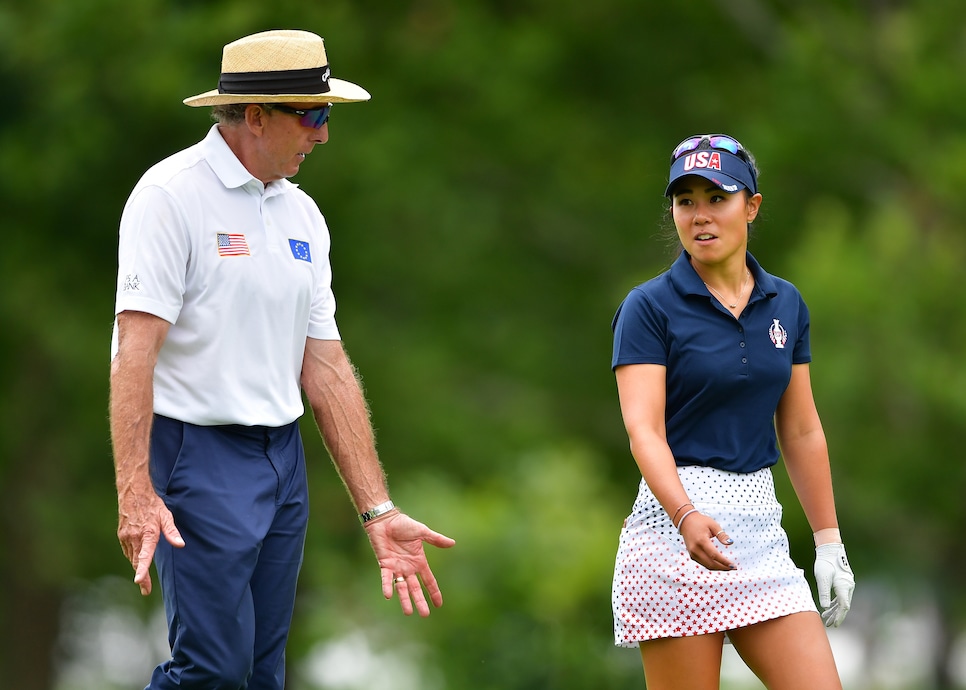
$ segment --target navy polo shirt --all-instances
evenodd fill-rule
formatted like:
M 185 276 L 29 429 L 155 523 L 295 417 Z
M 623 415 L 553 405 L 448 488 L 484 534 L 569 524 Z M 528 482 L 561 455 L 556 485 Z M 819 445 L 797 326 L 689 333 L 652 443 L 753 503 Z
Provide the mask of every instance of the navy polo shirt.
M 756 282 L 748 303 L 737 320 L 711 294 L 691 265 L 689 255 L 684 251 L 668 271 L 631 290 L 613 318 L 614 342 L 612 368 L 630 364 L 660 364 L 667 368 L 666 430 L 668 443 L 678 465 L 706 465 L 733 472 L 750 472 L 777 464 L 779 454 L 774 421 L 775 409 L 789 382 L 793 364 L 810 362 L 809 312 L 798 290 L 789 282 L 766 273 L 749 252 L 746 262 Z

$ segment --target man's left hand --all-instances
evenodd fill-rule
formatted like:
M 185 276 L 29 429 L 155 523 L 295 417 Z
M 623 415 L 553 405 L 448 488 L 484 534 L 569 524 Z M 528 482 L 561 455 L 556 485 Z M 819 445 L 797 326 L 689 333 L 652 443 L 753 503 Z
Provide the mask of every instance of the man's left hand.
M 423 591 L 424 586 L 435 608 L 442 605 L 442 595 L 437 582 L 429 566 L 423 547 L 423 541 L 439 548 L 448 548 L 455 545 L 455 540 L 434 531 L 403 513 L 397 512 L 366 523 L 365 528 L 381 570 L 383 593 L 386 599 L 391 599 L 394 591 L 398 593 L 403 613 L 408 616 L 415 610 L 423 617 L 430 616 L 430 609 Z

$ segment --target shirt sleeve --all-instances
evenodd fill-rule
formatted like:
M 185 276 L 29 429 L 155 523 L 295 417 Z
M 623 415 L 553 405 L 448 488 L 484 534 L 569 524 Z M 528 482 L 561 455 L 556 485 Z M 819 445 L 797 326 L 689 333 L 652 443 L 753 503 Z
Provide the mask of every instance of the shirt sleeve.
M 115 314 L 128 310 L 147 312 L 174 324 L 183 306 L 187 266 L 191 255 L 191 250 L 183 214 L 173 198 L 156 186 L 145 186 L 134 192 L 125 207 L 121 218 L 119 236 L 118 269 Z
M 636 288 L 624 299 L 613 320 L 614 339 L 612 369 L 629 364 L 658 364 L 667 366 L 667 317 L 655 307 L 643 290 Z
M 812 358 L 810 348 L 810 314 L 807 305 L 799 292 L 798 295 L 799 304 L 798 317 L 798 337 L 794 345 L 792 362 L 794 364 L 810 363 Z
M 307 335 L 311 338 L 323 340 L 342 340 L 335 318 L 336 302 L 332 286 L 332 272 L 329 253 L 330 243 L 329 232 L 324 218 L 313 202 L 314 214 L 317 218 L 321 241 L 319 245 L 323 250 L 318 258 L 316 268 L 317 274 L 315 291 L 312 298 Z

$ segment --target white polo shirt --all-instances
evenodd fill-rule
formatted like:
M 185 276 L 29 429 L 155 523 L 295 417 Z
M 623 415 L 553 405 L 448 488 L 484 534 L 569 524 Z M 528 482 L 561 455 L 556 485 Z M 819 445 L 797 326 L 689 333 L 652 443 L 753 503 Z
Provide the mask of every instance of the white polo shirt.
M 300 377 L 306 338 L 340 340 L 335 318 L 335 300 L 331 288 L 328 228 L 314 200 L 285 179 L 263 185 L 245 169 L 213 125 L 205 140 L 156 164 L 143 175 L 127 201 L 120 221 L 119 264 L 115 315 L 127 310 L 148 312 L 171 323 L 154 372 L 154 410 L 159 414 L 198 425 L 238 424 L 277 427 L 292 422 L 303 414 Z M 115 320 L 112 356 L 117 352 L 117 328 Z

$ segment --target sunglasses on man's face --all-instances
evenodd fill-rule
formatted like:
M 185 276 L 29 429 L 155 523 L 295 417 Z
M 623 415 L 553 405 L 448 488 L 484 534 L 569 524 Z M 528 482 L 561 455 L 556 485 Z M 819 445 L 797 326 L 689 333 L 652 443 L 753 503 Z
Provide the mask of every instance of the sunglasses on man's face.
M 681 142 L 674 150 L 671 156 L 671 161 L 674 161 L 684 154 L 699 148 L 703 141 L 707 141 L 710 148 L 713 149 L 726 151 L 744 158 L 747 156 L 742 145 L 735 139 L 727 135 L 717 134 L 709 135 L 708 134 L 690 137 Z
M 311 109 L 297 109 L 281 104 L 264 104 L 268 109 L 277 110 L 281 112 L 298 116 L 302 126 L 319 129 L 328 121 L 332 104 L 327 104 L 321 108 Z

